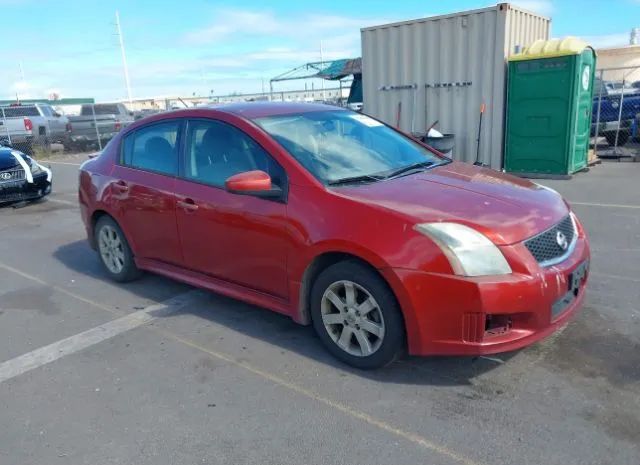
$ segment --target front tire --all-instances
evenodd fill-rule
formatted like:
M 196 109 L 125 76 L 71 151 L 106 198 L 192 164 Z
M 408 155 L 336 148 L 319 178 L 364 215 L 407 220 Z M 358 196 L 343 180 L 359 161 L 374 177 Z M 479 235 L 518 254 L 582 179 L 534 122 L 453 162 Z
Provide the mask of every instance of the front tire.
M 103 216 L 98 219 L 95 228 L 95 241 L 100 259 L 106 271 L 111 279 L 118 282 L 127 282 L 132 281 L 140 277 L 141 272 L 136 266 L 133 254 L 124 234 L 118 224 L 110 216 Z
M 340 360 L 356 368 L 367 369 L 379 368 L 389 364 L 396 359 L 404 347 L 405 335 L 404 323 L 400 309 L 395 297 L 388 285 L 376 272 L 363 264 L 352 260 L 336 263 L 322 271 L 313 285 L 311 296 L 311 311 L 314 328 L 323 344 L 331 354 Z

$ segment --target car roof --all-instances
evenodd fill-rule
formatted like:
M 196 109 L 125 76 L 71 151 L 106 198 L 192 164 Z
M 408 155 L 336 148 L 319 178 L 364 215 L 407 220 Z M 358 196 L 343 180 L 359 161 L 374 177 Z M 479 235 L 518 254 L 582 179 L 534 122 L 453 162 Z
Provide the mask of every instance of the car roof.
M 250 119 L 270 116 L 323 111 L 340 111 L 345 109 L 337 106 L 313 103 L 291 102 L 244 102 L 240 103 L 236 103 L 217 105 L 209 105 L 198 108 L 207 108 L 223 112 L 230 113 Z
M 278 102 L 241 102 L 243 103 L 223 104 L 214 104 L 196 107 L 197 108 L 187 108 L 156 113 L 140 119 L 132 124 L 127 126 L 125 133 L 132 131 L 144 126 L 177 117 L 182 118 L 214 116 L 223 113 L 250 120 L 263 117 L 326 111 L 351 111 L 351 110 L 331 105 L 310 103 Z

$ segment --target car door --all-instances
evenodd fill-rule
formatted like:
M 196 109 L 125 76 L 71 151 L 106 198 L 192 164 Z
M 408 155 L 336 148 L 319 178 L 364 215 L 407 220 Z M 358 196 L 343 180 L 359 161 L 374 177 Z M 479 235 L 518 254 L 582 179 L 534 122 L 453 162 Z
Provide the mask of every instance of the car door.
M 44 105 L 35 107 L 39 110 L 39 114 L 43 123 L 42 127 L 44 127 L 44 134 L 41 132 L 38 134 L 43 135 L 47 135 L 50 142 L 55 133 L 55 126 L 52 121 L 53 119 L 53 113 L 50 107 Z
M 47 122 L 49 141 L 57 141 L 64 132 L 64 127 L 61 126 L 60 121 L 60 117 L 55 117 L 53 108 L 48 105 L 43 105 L 39 106 L 41 114 L 44 116 L 44 120 Z
M 179 233 L 186 267 L 207 275 L 283 298 L 288 296 L 288 286 L 286 260 L 287 243 L 286 234 L 286 204 L 281 200 L 267 199 L 227 192 L 224 187 L 225 180 L 234 174 L 258 169 L 268 172 L 272 178 L 272 183 L 286 190 L 286 175 L 284 170 L 267 152 L 245 133 L 233 126 L 217 120 L 188 120 L 183 155 L 182 178 L 176 181 L 177 208 L 176 212 Z
M 182 253 L 176 224 L 176 199 L 174 191 L 179 162 L 180 137 L 182 124 L 180 120 L 165 120 L 142 127 L 125 136 L 120 163 L 115 166 L 112 174 L 113 182 L 111 186 L 115 208 L 119 213 L 119 221 L 130 241 L 132 241 L 137 258 L 151 259 L 178 266 L 182 266 Z

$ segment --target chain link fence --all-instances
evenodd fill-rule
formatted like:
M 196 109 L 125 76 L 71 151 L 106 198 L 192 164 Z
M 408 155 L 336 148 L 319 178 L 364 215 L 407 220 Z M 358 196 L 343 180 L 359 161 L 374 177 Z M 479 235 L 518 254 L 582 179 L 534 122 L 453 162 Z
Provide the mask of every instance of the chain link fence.
M 10 147 L 32 156 L 44 158 L 55 152 L 83 152 L 100 150 L 122 129 L 137 119 L 146 116 L 130 111 L 123 103 L 86 104 L 69 106 L 57 106 L 46 103 L 16 104 L 0 106 L 0 145 Z
M 15 104 L 0 106 L 0 145 L 12 147 L 29 155 L 45 157 L 54 152 L 83 152 L 101 150 L 119 131 L 136 120 L 174 107 L 168 100 L 156 108 L 147 108 L 134 112 L 122 103 L 83 104 L 67 106 L 61 106 L 49 103 Z M 604 68 L 596 71 L 594 86 L 591 133 L 591 159 L 606 158 L 640 160 L 640 66 L 630 67 Z M 181 107 L 188 106 L 180 100 Z
M 640 160 L 640 66 L 632 67 L 608 68 L 597 70 L 594 85 L 594 99 L 592 115 L 592 143 L 594 155 L 600 158 L 629 159 L 635 161 Z
M 4 146 L 8 146 L 30 155 L 38 152 L 51 150 L 53 142 L 55 143 L 54 137 L 55 131 L 50 128 L 49 123 L 45 124 L 47 117 L 38 113 L 41 111 L 34 105 L 12 105 L 8 106 L 0 107 L 0 144 Z

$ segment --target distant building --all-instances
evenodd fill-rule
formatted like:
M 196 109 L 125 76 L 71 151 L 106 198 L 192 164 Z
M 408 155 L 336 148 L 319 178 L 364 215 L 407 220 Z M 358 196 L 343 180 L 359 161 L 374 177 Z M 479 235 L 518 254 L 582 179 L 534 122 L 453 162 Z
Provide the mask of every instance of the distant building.
M 127 100 L 122 100 L 132 111 L 151 110 L 179 109 L 187 107 L 195 107 L 210 104 L 222 104 L 229 103 L 273 100 L 274 101 L 315 102 L 320 101 L 345 102 L 349 95 L 350 87 L 334 88 L 278 91 L 272 94 L 266 93 L 247 93 L 243 94 L 237 93 L 225 95 L 217 95 L 209 97 L 179 97 L 175 96 L 133 99 L 132 105 Z
M 336 101 L 348 98 L 349 92 L 349 87 L 338 88 L 337 86 L 333 88 L 298 90 L 284 91 L 274 91 L 272 95 L 268 93 L 240 94 L 213 96 L 211 100 L 218 103 L 228 103 L 267 100 L 280 101 L 312 102 L 315 101 Z
M 596 50 L 597 54 L 597 63 L 596 65 L 599 70 L 605 69 L 604 80 L 611 81 L 622 81 L 623 79 L 627 82 L 631 83 L 636 81 L 640 81 L 640 45 L 629 45 L 627 46 L 608 48 L 603 48 Z M 595 77 L 600 77 L 598 73 Z

